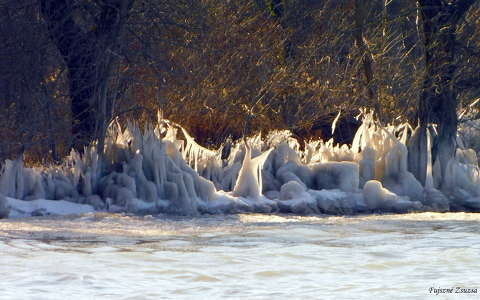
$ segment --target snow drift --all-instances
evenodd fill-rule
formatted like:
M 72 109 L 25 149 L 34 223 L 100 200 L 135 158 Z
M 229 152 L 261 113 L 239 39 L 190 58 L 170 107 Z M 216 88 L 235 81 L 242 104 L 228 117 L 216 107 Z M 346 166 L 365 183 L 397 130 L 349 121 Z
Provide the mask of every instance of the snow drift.
M 458 148 L 456 156 L 448 164 L 445 174 L 441 173 L 430 152 L 433 137 L 431 130 L 413 129 L 407 124 L 383 127 L 374 121 L 372 114 L 363 113 L 363 121 L 354 138 L 352 145 L 336 145 L 332 140 L 325 142 L 321 140 L 307 142 L 303 150 L 288 131 L 275 131 L 264 137 L 257 135 L 215 150 L 207 149 L 197 144 L 183 127 L 161 118 L 155 126 L 148 126 L 143 130 L 131 123 L 123 127 L 115 121 L 108 130 L 103 157 L 98 156 L 95 143 L 85 149 L 83 154 L 72 151 L 62 165 L 39 168 L 26 168 L 21 158 L 5 161 L 0 172 L 0 217 L 78 213 L 96 210 L 127 212 L 142 214 L 165 213 L 194 215 L 199 213 L 282 212 L 301 214 L 317 213 L 338 214 L 421 211 L 480 210 L 480 170 L 475 152 L 469 149 Z M 420 149 L 418 141 L 423 138 L 429 140 L 426 149 Z M 410 155 L 414 151 L 426 151 L 421 155 Z

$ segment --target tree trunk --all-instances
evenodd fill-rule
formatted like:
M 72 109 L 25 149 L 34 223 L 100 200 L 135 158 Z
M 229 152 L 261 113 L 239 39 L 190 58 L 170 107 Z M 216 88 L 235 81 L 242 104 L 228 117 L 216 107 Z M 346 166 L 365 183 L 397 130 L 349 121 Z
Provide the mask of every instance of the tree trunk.
M 103 106 L 100 102 L 107 99 L 100 99 L 105 93 L 101 92 L 106 88 L 109 75 L 107 62 L 110 62 L 108 50 L 115 45 L 121 27 L 133 3 L 133 0 L 120 0 L 98 1 L 101 11 L 93 30 L 85 31 L 75 22 L 73 1 L 61 0 L 40 0 L 41 10 L 51 36 L 64 60 L 69 72 L 69 89 L 71 101 L 72 135 L 72 145 L 78 151 L 82 152 L 84 147 L 96 138 L 101 137 L 105 127 L 105 112 L 98 109 Z
M 433 146 L 432 157 L 440 162 L 442 179 L 443 178 L 449 161 L 454 157 L 456 148 L 457 116 L 457 109 L 458 105 L 457 94 L 453 80 L 456 69 L 455 58 L 456 29 L 459 21 L 476 0 L 455 1 L 435 0 L 417 0 L 421 18 L 423 32 L 423 40 L 425 55 L 425 75 L 423 85 L 423 89 L 419 103 L 418 114 L 420 128 L 426 129 L 429 123 L 438 124 L 438 137 Z
M 369 99 L 370 104 L 374 106 L 375 113 L 378 118 L 381 119 L 380 106 L 376 93 L 373 80 L 373 66 L 372 57 L 367 45 L 366 45 L 363 34 L 364 34 L 364 20 L 366 20 L 365 2 L 360 0 L 354 0 L 355 31 L 354 32 L 355 44 L 359 49 L 362 56 L 362 67 L 365 78 L 365 83 L 367 91 L 368 101 Z

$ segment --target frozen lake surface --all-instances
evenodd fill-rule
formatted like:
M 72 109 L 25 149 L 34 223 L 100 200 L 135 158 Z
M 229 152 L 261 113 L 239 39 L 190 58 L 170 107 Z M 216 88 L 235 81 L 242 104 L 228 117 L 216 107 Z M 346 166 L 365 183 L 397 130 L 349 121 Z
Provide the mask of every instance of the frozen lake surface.
M 377 215 L 346 217 L 302 217 L 282 215 L 242 215 L 189 217 L 155 216 L 140 217 L 100 213 L 92 213 L 79 216 L 0 220 L 0 299 L 218 299 L 222 298 L 243 299 L 363 299 L 406 298 L 465 299 L 478 298 L 480 294 L 472 295 L 434 295 L 429 293 L 429 287 L 444 288 L 457 287 L 480 288 L 480 215 L 464 213 L 426 213 L 399 215 Z

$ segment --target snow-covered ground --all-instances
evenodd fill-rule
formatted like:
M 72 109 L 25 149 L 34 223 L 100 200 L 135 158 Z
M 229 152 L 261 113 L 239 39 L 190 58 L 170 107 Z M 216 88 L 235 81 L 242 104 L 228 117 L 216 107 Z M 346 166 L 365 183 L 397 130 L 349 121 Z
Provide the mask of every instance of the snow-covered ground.
M 7 198 L 7 206 L 10 207 L 9 217 L 15 218 L 18 217 L 41 216 L 44 215 L 60 215 L 81 214 L 95 211 L 94 207 L 90 205 L 86 204 L 80 204 L 67 201 L 63 200 L 50 200 L 40 199 L 28 201 L 15 199 L 11 198 Z

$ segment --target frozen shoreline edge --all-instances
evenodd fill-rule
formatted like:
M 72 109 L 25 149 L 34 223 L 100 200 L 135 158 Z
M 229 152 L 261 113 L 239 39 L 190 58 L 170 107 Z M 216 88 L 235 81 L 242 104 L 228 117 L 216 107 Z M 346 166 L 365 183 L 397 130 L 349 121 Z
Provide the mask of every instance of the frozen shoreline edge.
M 358 130 L 351 146 L 334 144 L 332 140 L 326 142 L 319 140 L 307 143 L 303 151 L 288 131 L 274 131 L 265 137 L 257 135 L 227 146 L 226 156 L 223 147 L 215 151 L 201 147 L 180 125 L 161 119 L 155 127 L 149 126 L 143 132 L 135 123 L 123 128 L 117 123 L 109 128 L 104 156 L 99 156 L 95 142 L 81 154 L 74 151 L 58 166 L 26 168 L 21 157 L 15 160 L 7 160 L 0 171 L 0 217 L 38 216 L 100 211 L 124 212 L 136 214 L 152 214 L 163 213 L 179 215 L 254 213 L 290 213 L 298 215 L 349 215 L 369 213 L 401 213 L 417 211 L 445 212 L 450 211 L 480 211 L 480 172 L 475 151 L 458 147 L 455 157 L 450 160 L 444 175 L 439 168 L 438 160 L 433 164 L 430 151 L 431 133 L 420 128 L 414 130 L 408 125 L 382 127 L 374 121 L 372 114 L 365 114 L 363 123 Z M 411 160 L 409 155 L 422 137 L 427 139 L 427 153 L 422 161 Z M 419 178 L 422 173 L 426 176 L 422 184 Z

